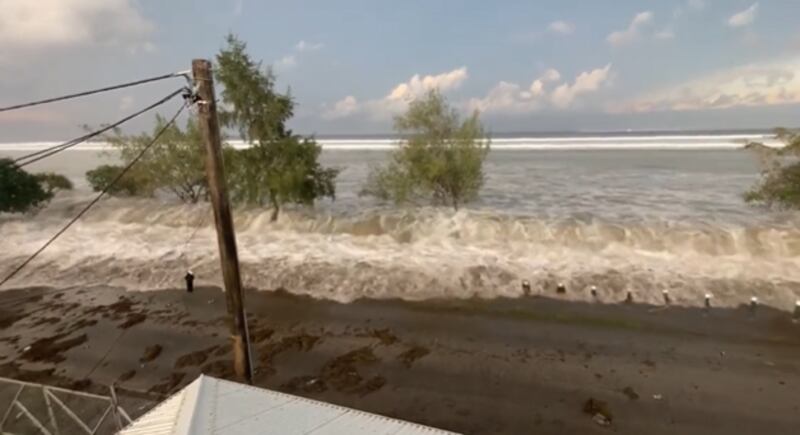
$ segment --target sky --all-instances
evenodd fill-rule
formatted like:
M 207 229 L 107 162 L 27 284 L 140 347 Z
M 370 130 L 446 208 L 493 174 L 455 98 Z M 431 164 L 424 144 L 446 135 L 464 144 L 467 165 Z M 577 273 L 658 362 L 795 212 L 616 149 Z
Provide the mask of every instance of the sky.
M 388 1 L 126 0 L 0 0 L 0 106 L 189 69 L 192 58 L 214 58 L 229 31 L 247 43 L 249 53 L 276 73 L 278 90 L 290 90 L 298 106 L 289 127 L 302 134 L 381 134 L 391 132 L 393 116 L 403 111 L 411 100 L 436 87 L 452 105 L 467 115 L 476 109 L 491 132 L 734 129 L 800 125 L 800 1 L 792 0 L 726 0 L 486 1 L 424 0 Z M 151 103 L 183 84 L 180 78 L 88 98 L 0 114 L 0 142 L 65 139 L 82 133 L 82 126 L 109 123 Z M 130 132 L 151 127 L 152 115 L 126 125 Z M 171 115 L 177 101 L 159 111 Z

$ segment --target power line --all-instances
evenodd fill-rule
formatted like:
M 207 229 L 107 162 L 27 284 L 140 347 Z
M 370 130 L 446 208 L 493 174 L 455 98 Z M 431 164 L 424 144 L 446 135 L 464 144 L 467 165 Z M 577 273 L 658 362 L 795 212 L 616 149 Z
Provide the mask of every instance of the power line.
M 13 161 L 20 167 L 26 166 L 70 148 L 100 135 L 115 128 L 128 121 L 139 116 L 148 111 L 165 103 L 177 95 L 186 90 L 186 88 L 180 88 L 156 102 L 140 110 L 98 130 L 60 144 L 40 150 L 18 158 Z
M 143 84 L 176 77 L 188 77 L 188 71 L 184 72 L 177 72 L 120 84 L 92 90 L 85 91 L 47 99 L 14 105 L 6 107 L 0 108 L 0 112 L 2 112 L 24 108 L 81 97 L 95 94 L 124 88 Z
M 133 160 L 91 201 L 70 221 L 41 247 L 16 268 L 0 282 L 0 288 L 18 273 L 77 221 L 109 191 L 111 187 L 119 181 L 143 156 L 157 141 L 175 121 L 187 105 L 183 103 L 173 117 L 158 131 L 149 144 L 145 146 Z

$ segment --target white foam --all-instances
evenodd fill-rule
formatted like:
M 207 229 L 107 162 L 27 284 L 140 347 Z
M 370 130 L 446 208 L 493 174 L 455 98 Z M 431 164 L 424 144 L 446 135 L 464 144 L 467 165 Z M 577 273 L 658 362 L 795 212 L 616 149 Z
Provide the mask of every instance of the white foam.
M 626 135 L 612 136 L 540 137 L 492 137 L 492 148 L 514 150 L 575 150 L 660 149 L 733 149 L 740 148 L 749 141 L 762 142 L 769 146 L 780 147 L 782 144 L 770 135 L 758 134 L 739 134 L 695 135 L 677 134 L 679 135 L 635 136 Z M 386 138 L 368 139 L 355 138 L 351 139 L 343 138 L 332 139 L 326 138 L 317 138 L 324 149 L 339 150 L 386 150 L 395 148 L 398 143 L 397 139 Z M 57 145 L 62 142 L 22 142 L 0 143 L 0 151 L 33 151 Z M 91 142 L 78 145 L 71 149 L 96 151 L 110 149 L 107 142 Z M 236 148 L 247 148 L 247 144 L 240 140 L 228 140 L 228 144 Z
M 599 288 L 598 300 L 619 303 L 629 291 L 636 294 L 636 301 L 662 303 L 662 289 L 669 288 L 673 304 L 699 305 L 707 292 L 713 291 L 720 306 L 745 303 L 755 290 L 764 303 L 788 310 L 800 295 L 795 282 L 800 282 L 800 233 L 793 227 L 740 227 L 710 223 L 698 225 L 644 220 L 624 226 L 599 220 L 536 219 L 481 212 L 426 209 L 415 211 L 368 211 L 350 216 L 310 215 L 288 212 L 276 223 L 269 222 L 269 211 L 240 211 L 234 216 L 245 284 L 266 290 L 282 287 L 290 291 L 348 302 L 361 297 L 410 299 L 521 296 L 520 280 L 529 280 L 533 293 L 549 292 L 558 281 L 571 290 L 562 297 L 589 301 L 591 285 Z M 193 270 L 198 284 L 220 284 L 217 246 L 207 204 L 191 206 L 168 205 L 156 200 L 104 200 L 13 280 L 11 286 L 35 285 L 118 285 L 138 290 L 180 287 L 186 270 Z M 74 211 L 77 198 L 61 198 L 36 218 L 3 216 L 0 220 L 0 274 L 6 273 L 42 244 Z M 187 245 L 186 241 L 201 222 L 204 226 Z

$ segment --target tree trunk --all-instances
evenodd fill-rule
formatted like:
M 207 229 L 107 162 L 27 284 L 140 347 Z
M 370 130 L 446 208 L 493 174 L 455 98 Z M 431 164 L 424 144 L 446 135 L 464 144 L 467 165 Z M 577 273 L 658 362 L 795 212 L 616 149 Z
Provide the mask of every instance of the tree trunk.
M 276 198 L 275 199 L 275 195 L 271 193 L 270 198 L 273 208 L 272 214 L 269 222 L 273 222 L 277 221 L 279 215 L 280 209 L 280 205 Z

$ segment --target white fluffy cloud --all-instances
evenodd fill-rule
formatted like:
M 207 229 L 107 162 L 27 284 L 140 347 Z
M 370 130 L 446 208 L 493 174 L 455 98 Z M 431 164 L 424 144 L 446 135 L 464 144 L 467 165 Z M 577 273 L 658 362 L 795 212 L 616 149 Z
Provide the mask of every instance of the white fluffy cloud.
M 315 51 L 320 49 L 324 47 L 324 44 L 320 43 L 314 43 L 308 42 L 304 40 L 300 40 L 295 46 L 295 50 L 299 52 L 310 51 Z
M 430 75 L 422 76 L 416 74 L 407 82 L 402 83 L 393 88 L 386 99 L 393 100 L 402 100 L 409 101 L 422 95 L 429 90 L 438 89 L 443 92 L 457 88 L 467 79 L 467 70 L 465 66 L 451 71 L 436 75 Z
M 154 29 L 153 24 L 139 13 L 131 0 L 39 0 L 31 1 L 9 0 L 0 0 L 0 45 L 8 49 L 12 48 L 19 53 L 27 53 L 54 48 L 61 48 L 94 44 L 136 46 L 148 44 L 147 39 Z
M 549 69 L 533 81 L 528 88 L 524 88 L 518 84 L 502 81 L 496 85 L 482 98 L 472 98 L 466 104 L 467 110 L 478 110 L 485 113 L 527 113 L 547 107 L 554 107 L 558 109 L 564 109 L 572 106 L 578 96 L 598 90 L 610 80 L 610 72 L 611 65 L 582 73 L 578 75 L 572 84 L 566 82 L 553 86 L 561 80 L 561 75 L 557 70 Z
M 551 96 L 551 100 L 554 105 L 559 108 L 564 108 L 569 107 L 578 96 L 595 91 L 608 82 L 610 75 L 611 64 L 605 65 L 605 67 L 582 73 L 576 77 L 575 81 L 571 84 L 565 83 L 557 87 L 553 92 Z
M 652 22 L 654 14 L 649 11 L 637 13 L 631 21 L 627 29 L 613 32 L 607 36 L 607 42 L 613 46 L 617 47 L 627 45 L 633 43 L 641 37 L 642 30 Z
M 671 110 L 681 111 L 751 106 L 762 106 L 795 103 L 800 103 L 800 57 L 786 61 L 767 62 L 742 66 L 713 73 L 685 83 L 642 96 L 615 106 L 610 107 L 612 112 L 645 112 Z
M 375 119 L 381 119 L 405 109 L 409 102 L 431 90 L 436 89 L 443 92 L 459 88 L 468 77 L 467 67 L 463 67 L 435 75 L 427 75 L 423 76 L 416 74 L 407 81 L 394 86 L 386 96 L 380 99 L 361 102 L 352 96 L 348 96 L 337 102 L 331 107 L 323 107 L 323 117 L 327 119 L 334 119 L 347 117 L 360 112 L 365 112 Z
M 321 43 L 312 43 L 301 39 L 297 44 L 294 45 L 292 52 L 284 56 L 275 63 L 275 67 L 285 71 L 293 68 L 298 65 L 300 58 L 305 56 L 304 53 L 320 50 L 325 46 Z
M 297 59 L 295 55 L 286 55 L 276 62 L 276 67 L 280 69 L 288 69 L 292 68 L 297 65 Z
M 758 3 L 755 3 L 748 8 L 731 16 L 727 22 L 730 27 L 744 27 L 749 25 L 755 20 L 757 13 L 759 5 Z
M 575 29 L 575 25 L 569 22 L 561 20 L 551 22 L 548 26 L 548 30 L 551 32 L 562 35 L 568 35 L 573 33 Z

